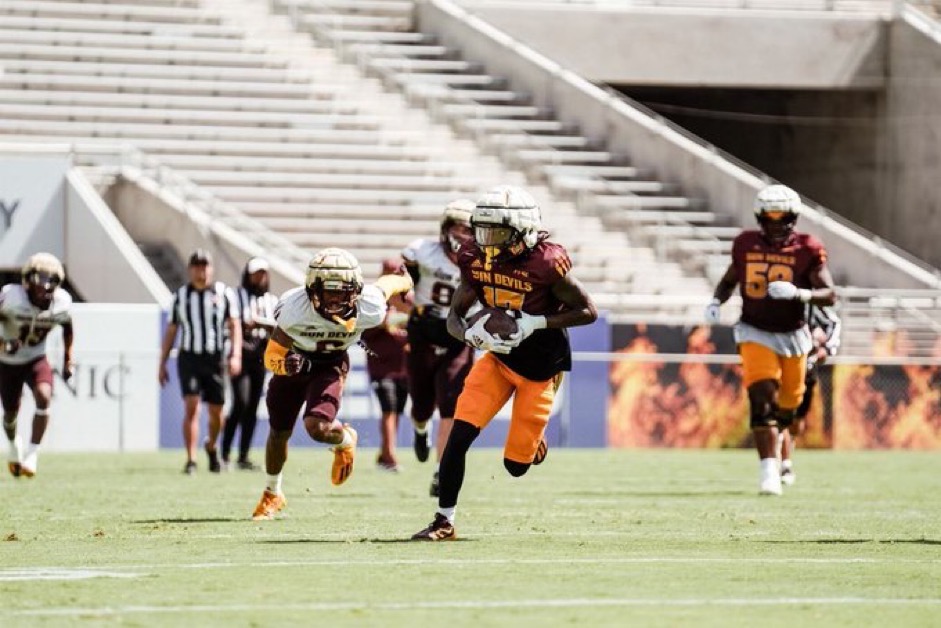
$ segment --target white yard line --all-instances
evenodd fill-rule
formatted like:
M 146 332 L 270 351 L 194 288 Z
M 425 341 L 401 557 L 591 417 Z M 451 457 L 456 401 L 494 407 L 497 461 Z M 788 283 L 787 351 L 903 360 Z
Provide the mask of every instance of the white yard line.
M 791 557 L 769 558 L 706 557 L 614 557 L 530 559 L 478 558 L 437 558 L 352 560 L 340 559 L 325 559 L 286 561 L 281 560 L 269 561 L 169 563 L 133 564 L 124 565 L 116 564 L 81 567 L 22 567 L 10 570 L 0 569 L 0 581 L 6 573 L 37 572 L 48 572 L 85 569 L 99 571 L 129 570 L 150 572 L 162 569 L 206 569 L 308 567 L 318 566 L 337 567 L 350 567 L 449 565 L 461 566 L 476 565 L 584 565 L 676 564 L 738 564 L 745 563 L 762 565 L 801 564 L 941 564 L 941 558 L 910 559 L 874 558 L 813 558 Z
M 55 568 L 46 567 L 42 568 L 31 568 L 9 569 L 0 570 L 0 582 L 47 580 L 78 580 L 96 578 L 130 578 L 142 576 L 143 574 L 114 571 L 105 571 L 98 569 L 76 568 Z
M 767 606 L 880 606 L 888 605 L 903 606 L 941 605 L 941 598 L 872 598 L 850 597 L 779 597 L 775 598 L 688 598 L 684 599 L 644 598 L 598 598 L 503 600 L 454 600 L 435 602 L 346 603 L 268 604 L 242 604 L 155 606 L 147 605 L 91 608 L 66 607 L 13 611 L 8 614 L 19 616 L 110 616 L 130 614 L 216 613 L 327 611 L 399 611 L 422 610 L 552 608 L 589 608 L 646 606 L 667 607 L 692 607 L 701 606 L 734 607 Z

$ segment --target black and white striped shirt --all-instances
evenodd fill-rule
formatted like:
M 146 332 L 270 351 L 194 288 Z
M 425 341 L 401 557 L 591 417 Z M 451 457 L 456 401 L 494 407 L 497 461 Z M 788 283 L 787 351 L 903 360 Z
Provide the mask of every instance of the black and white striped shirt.
M 819 329 L 823 332 L 825 339 L 823 345 L 826 349 L 828 354 L 832 356 L 838 351 L 841 343 L 841 320 L 832 307 L 828 306 L 809 305 L 808 324 L 811 331 Z
M 259 325 L 266 325 L 275 326 L 274 311 L 278 301 L 278 297 L 269 291 L 260 296 L 250 293 L 244 286 L 240 286 L 235 292 L 238 307 L 243 325 L 243 353 L 256 353 L 264 349 L 265 343 L 268 337 L 268 329 Z M 250 330 L 246 323 L 255 323 Z
M 224 351 L 227 332 L 226 320 L 231 317 L 237 317 L 239 313 L 238 306 L 233 290 L 218 280 L 203 290 L 197 290 L 190 284 L 184 285 L 176 291 L 171 311 L 171 322 L 179 326 L 182 331 L 179 348 L 180 351 L 196 354 L 220 354 Z

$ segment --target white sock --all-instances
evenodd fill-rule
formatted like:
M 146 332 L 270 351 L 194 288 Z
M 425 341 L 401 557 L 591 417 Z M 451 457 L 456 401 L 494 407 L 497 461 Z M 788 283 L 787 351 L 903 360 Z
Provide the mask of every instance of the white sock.
M 456 507 L 444 508 L 439 507 L 437 512 L 447 518 L 448 521 L 453 524 L 455 517 Z
M 36 471 L 38 466 L 38 454 L 40 445 L 38 444 L 31 443 L 27 445 L 24 455 L 22 457 L 22 464 L 27 468 L 33 471 Z
M 20 460 L 21 442 L 19 436 L 17 436 L 13 439 L 8 441 L 9 446 L 8 453 L 8 460 L 11 462 L 19 462 Z
M 282 473 L 279 473 L 275 475 L 268 475 L 267 485 L 266 486 L 267 490 L 276 494 L 282 494 Z
M 351 447 L 354 443 L 351 432 L 344 427 L 342 431 L 343 435 L 342 441 L 336 446 L 341 449 Z
M 412 421 L 413 426 L 414 430 L 417 434 L 424 434 L 428 433 L 429 421 L 422 424 Z
M 791 459 L 786 459 L 782 461 L 781 466 L 782 470 L 789 470 L 792 468 L 792 464 L 793 464 Z
M 776 475 L 779 473 L 779 467 L 777 458 L 765 458 L 760 460 L 760 467 L 763 476 Z

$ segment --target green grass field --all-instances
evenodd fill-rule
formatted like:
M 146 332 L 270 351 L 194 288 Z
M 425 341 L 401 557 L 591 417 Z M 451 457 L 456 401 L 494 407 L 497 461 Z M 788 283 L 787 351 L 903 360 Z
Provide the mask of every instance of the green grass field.
M 551 451 L 547 462 L 516 481 L 503 472 L 499 450 L 474 451 L 457 519 L 458 543 L 422 544 L 403 541 L 430 521 L 436 505 L 426 494 L 431 467 L 402 456 L 408 466 L 401 475 L 382 474 L 372 467 L 373 451 L 362 450 L 354 477 L 339 490 L 329 485 L 329 453 L 319 450 L 293 450 L 284 478 L 289 504 L 281 520 L 257 523 L 248 519 L 264 485 L 262 473 L 181 476 L 182 453 L 135 455 L 44 455 L 39 475 L 33 480 L 0 479 L 0 626 L 65 625 L 153 625 L 496 626 L 890 626 L 941 626 L 941 460 L 937 453 L 877 452 L 798 452 L 798 483 L 781 498 L 757 497 L 757 461 L 748 451 Z

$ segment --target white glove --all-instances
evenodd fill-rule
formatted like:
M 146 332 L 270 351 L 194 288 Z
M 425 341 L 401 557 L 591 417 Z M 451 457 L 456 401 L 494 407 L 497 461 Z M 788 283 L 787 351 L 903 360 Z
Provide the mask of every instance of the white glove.
M 547 327 L 547 321 L 546 316 L 540 315 L 531 315 L 522 311 L 518 311 L 510 314 L 517 317 L 517 322 L 518 330 L 510 336 L 509 341 L 514 347 L 519 345 L 537 329 L 543 329 Z
M 487 314 L 479 319 L 471 326 L 466 329 L 464 335 L 465 343 L 477 349 L 497 353 L 509 353 L 513 346 L 508 342 L 494 336 L 485 329 L 485 325 L 491 314 Z
M 806 303 L 811 300 L 811 291 L 806 289 L 800 289 L 791 282 L 783 281 L 774 281 L 768 284 L 768 294 L 770 298 L 778 300 L 799 300 Z
M 721 303 L 718 298 L 713 298 L 711 302 L 706 307 L 704 311 L 704 318 L 707 324 L 718 324 L 720 321 L 720 313 Z

